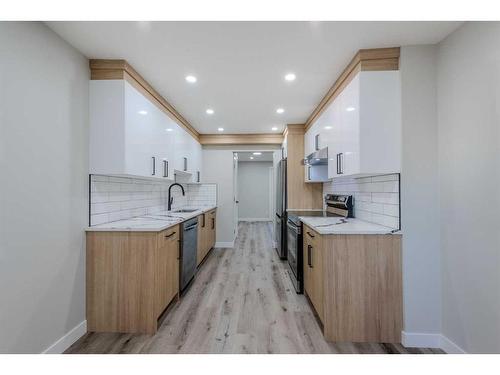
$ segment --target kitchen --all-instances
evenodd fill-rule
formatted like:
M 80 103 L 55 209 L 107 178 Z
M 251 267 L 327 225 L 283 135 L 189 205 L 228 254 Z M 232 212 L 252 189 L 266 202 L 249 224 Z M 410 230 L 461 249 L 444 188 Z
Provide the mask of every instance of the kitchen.
M 444 21 L 422 22 L 291 22 L 49 21 L 45 22 L 0 22 L 2 85 L 10 95 L 2 95 L 2 168 L 7 178 L 2 187 L 2 306 L 0 353 L 113 354 L 429 354 L 498 353 L 494 289 L 497 278 L 495 224 L 497 161 L 496 112 L 490 94 L 499 87 L 482 73 L 493 68 L 499 52 L 483 42 L 500 36 L 498 23 Z M 469 193 L 493 198 L 468 204 Z M 477 139 L 466 129 L 472 120 Z M 297 36 L 293 43 L 283 43 L 289 35 Z M 490 220 L 477 223 L 479 213 Z M 479 62 L 470 68 L 472 54 Z

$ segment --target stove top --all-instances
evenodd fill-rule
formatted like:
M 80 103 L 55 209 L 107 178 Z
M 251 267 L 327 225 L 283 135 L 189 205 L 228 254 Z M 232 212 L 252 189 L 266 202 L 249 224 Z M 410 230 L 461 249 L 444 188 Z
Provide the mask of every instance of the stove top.
M 294 223 L 295 225 L 299 226 L 301 222 L 300 221 L 299 216 L 323 217 L 339 217 L 341 216 L 325 211 L 288 211 L 287 213 L 288 217 L 288 220 Z

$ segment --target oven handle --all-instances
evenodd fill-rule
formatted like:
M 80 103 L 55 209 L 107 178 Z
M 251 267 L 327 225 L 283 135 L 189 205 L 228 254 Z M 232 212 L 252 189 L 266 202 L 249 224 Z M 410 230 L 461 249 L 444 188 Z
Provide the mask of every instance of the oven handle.
M 291 230 L 296 234 L 300 234 L 300 227 L 295 226 L 294 224 L 289 221 L 287 221 L 287 227 Z

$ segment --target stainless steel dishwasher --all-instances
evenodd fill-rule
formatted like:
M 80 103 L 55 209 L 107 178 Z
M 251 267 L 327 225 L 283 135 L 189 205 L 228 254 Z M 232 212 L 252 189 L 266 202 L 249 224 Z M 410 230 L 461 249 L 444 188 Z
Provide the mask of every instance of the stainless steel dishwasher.
M 197 245 L 197 236 L 198 218 L 196 217 L 183 222 L 182 227 L 181 253 L 180 262 L 180 287 L 182 293 L 186 288 L 194 276 L 196 271 Z

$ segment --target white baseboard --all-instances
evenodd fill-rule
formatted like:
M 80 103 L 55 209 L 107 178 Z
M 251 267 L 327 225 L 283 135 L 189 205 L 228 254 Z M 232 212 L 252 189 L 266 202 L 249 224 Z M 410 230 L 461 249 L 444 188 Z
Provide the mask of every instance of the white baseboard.
M 87 322 L 88 321 L 84 320 L 59 339 L 48 348 L 41 353 L 43 354 L 60 354 L 62 353 L 87 332 Z
M 234 241 L 230 241 L 232 242 L 216 242 L 214 247 L 219 248 L 234 248 Z
M 265 222 L 272 221 L 272 219 L 268 218 L 240 218 L 237 220 L 245 222 Z
M 402 331 L 402 345 L 406 347 L 434 348 L 440 348 L 440 334 L 420 333 L 413 333 Z
M 443 335 L 437 333 L 433 334 L 421 333 L 415 333 L 402 331 L 402 345 L 406 347 L 434 348 L 438 348 L 449 354 L 465 354 L 466 352 L 461 348 L 449 339 Z
M 448 338 L 445 336 L 441 335 L 441 349 L 445 352 L 449 354 L 466 354 L 466 351 L 460 347 Z

